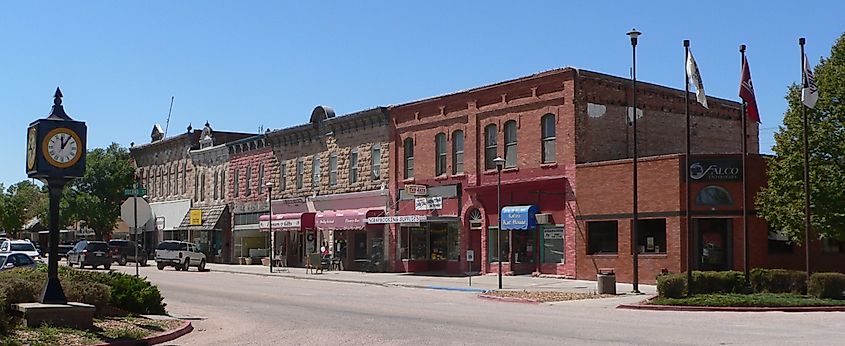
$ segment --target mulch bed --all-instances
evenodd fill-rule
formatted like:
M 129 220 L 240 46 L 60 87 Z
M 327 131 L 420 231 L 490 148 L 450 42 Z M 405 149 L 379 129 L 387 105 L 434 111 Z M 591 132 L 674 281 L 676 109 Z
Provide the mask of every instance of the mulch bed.
M 592 299 L 596 299 L 614 297 L 614 295 L 602 295 L 594 293 L 579 293 L 569 292 L 547 291 L 491 291 L 486 293 L 484 295 L 505 298 L 513 298 L 539 302 L 552 302 L 578 300 Z

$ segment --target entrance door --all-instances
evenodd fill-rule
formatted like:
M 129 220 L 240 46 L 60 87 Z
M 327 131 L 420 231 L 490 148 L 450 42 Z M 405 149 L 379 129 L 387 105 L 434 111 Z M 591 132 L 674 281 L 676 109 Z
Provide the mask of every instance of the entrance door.
M 731 219 L 695 219 L 696 227 L 698 234 L 698 258 L 699 270 L 712 271 L 718 271 L 729 270 L 732 268 L 731 257 L 731 251 L 732 247 L 731 240 Z
M 481 272 L 481 230 L 469 230 L 469 239 L 468 250 L 472 250 L 474 253 L 474 260 L 471 264 L 471 272 Z

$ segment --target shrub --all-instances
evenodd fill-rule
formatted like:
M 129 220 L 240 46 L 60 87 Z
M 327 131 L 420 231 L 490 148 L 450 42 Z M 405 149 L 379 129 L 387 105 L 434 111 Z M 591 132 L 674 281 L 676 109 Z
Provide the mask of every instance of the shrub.
M 104 308 L 109 305 L 111 290 L 109 286 L 98 283 L 88 282 L 78 282 L 66 279 L 62 280 L 62 285 L 68 301 L 85 303 L 95 306 L 97 314 L 101 314 L 104 312 Z
M 808 289 L 808 294 L 818 298 L 843 299 L 843 291 L 845 291 L 845 274 L 839 273 L 815 273 L 810 277 Z
M 693 288 L 695 294 L 722 293 L 745 293 L 745 277 L 742 272 L 734 271 L 693 271 Z
M 685 274 L 681 274 L 661 275 L 657 277 L 657 288 L 659 297 L 664 298 L 683 298 L 686 294 L 686 279 Z
M 758 293 L 783 293 L 806 294 L 807 290 L 807 277 L 805 272 L 799 271 L 780 269 L 768 269 L 756 268 L 751 270 L 750 275 L 750 281 L 753 292 Z
M 141 314 L 162 314 L 166 313 L 162 297 L 157 287 L 153 285 L 145 279 L 126 274 L 115 272 L 98 272 L 71 270 L 64 270 L 61 274 L 76 281 L 104 284 L 111 288 L 109 302 L 110 306 L 132 313 Z

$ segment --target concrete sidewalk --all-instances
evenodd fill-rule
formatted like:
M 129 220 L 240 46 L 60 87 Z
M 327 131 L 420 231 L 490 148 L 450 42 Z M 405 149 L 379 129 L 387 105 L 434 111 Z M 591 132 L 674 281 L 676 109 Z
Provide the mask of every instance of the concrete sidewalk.
M 470 285 L 470 277 L 433 276 L 429 275 L 409 273 L 371 273 L 352 271 L 325 271 L 321 274 L 307 274 L 305 268 L 293 268 L 289 267 L 277 268 L 271 274 L 269 267 L 257 265 L 234 265 L 209 263 L 206 268 L 212 271 L 254 275 L 272 276 L 297 279 L 330 281 L 387 286 L 435 289 L 476 292 L 480 292 L 498 289 L 498 276 L 494 274 L 472 276 Z M 597 290 L 595 281 L 532 277 L 528 275 L 503 276 L 503 289 L 510 290 L 551 291 L 593 293 Z M 632 284 L 617 283 L 616 288 L 618 294 L 626 294 L 632 292 Z M 639 284 L 639 290 L 643 293 L 649 295 L 656 294 L 656 286 Z

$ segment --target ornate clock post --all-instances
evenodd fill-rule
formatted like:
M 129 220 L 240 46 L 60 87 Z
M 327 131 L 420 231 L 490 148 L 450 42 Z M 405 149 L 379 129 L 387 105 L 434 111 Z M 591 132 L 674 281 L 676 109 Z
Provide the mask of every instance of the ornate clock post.
M 51 113 L 47 118 L 37 120 L 31 123 L 27 131 L 27 147 L 26 170 L 29 177 L 38 179 L 46 183 L 49 189 L 49 245 L 48 278 L 40 302 L 46 304 L 66 304 L 67 300 L 58 278 L 59 207 L 59 203 L 64 186 L 73 179 L 84 175 L 85 170 L 86 144 L 87 140 L 86 136 L 87 128 L 84 122 L 72 120 L 65 112 L 62 105 L 62 92 L 57 88 Z

